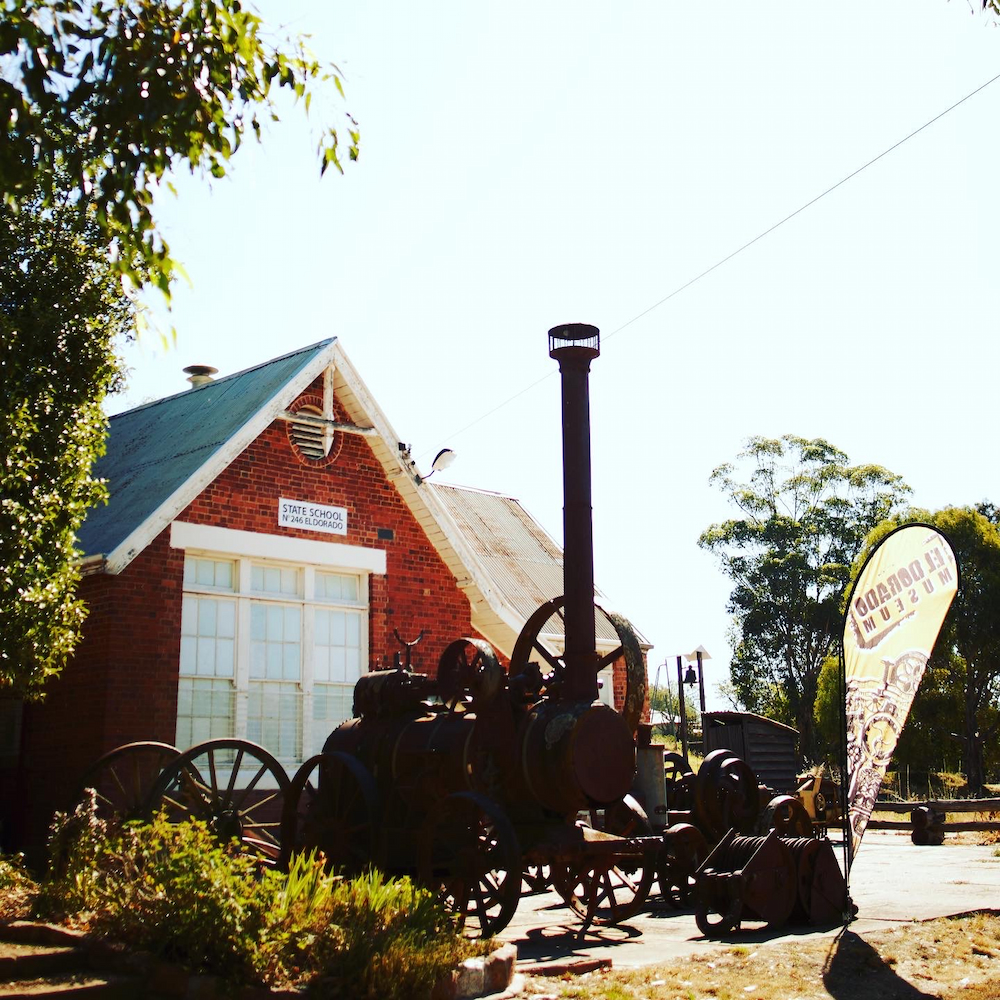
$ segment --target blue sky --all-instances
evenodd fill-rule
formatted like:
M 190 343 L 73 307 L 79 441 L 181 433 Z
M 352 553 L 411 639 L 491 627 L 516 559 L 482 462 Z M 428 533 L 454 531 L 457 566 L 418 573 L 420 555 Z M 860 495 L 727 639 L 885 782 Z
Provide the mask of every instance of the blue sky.
M 1000 31 L 963 0 L 718 6 L 692 3 L 275 3 L 260 5 L 266 21 L 310 34 L 314 52 L 344 70 L 347 99 L 314 102 L 310 122 L 357 117 L 362 133 L 361 161 L 320 181 L 309 126 L 294 108 L 237 157 L 225 181 L 177 178 L 178 197 L 163 196 L 159 217 L 193 284 L 177 288 L 173 313 L 159 318 L 178 332 L 169 350 L 151 335 L 127 353 L 131 386 L 112 411 L 182 390 L 184 365 L 212 364 L 224 375 L 335 334 L 395 425 L 425 466 L 441 446 L 459 456 L 442 480 L 516 495 L 556 538 L 561 535 L 558 381 L 546 348 L 547 328 L 581 320 L 602 329 L 602 354 L 591 375 L 596 577 L 610 601 L 654 643 L 650 666 L 702 644 L 709 650 L 708 694 L 727 673 L 728 582 L 696 541 L 703 528 L 731 512 L 707 477 L 753 434 L 824 436 L 858 462 L 878 462 L 909 481 L 915 503 L 932 508 L 1000 498 L 996 455 L 998 197 L 1000 81 L 993 83 L 691 286 L 679 289 L 1000 74 Z

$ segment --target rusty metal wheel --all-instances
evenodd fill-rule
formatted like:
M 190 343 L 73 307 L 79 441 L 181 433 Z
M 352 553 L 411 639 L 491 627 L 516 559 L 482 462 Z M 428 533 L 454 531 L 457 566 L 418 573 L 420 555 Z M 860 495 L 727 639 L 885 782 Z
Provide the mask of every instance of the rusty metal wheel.
M 161 808 L 170 820 L 176 822 L 195 819 L 205 822 L 221 841 L 238 840 L 243 851 L 260 858 L 264 865 L 276 865 L 280 852 L 279 840 L 284 796 L 290 783 L 283 766 L 263 747 L 242 739 L 226 738 L 206 741 L 189 749 L 164 769 L 153 789 L 150 802 L 151 812 Z
M 697 827 L 687 823 L 678 823 L 664 831 L 664 848 L 657 870 L 660 891 L 665 900 L 676 908 L 683 908 L 689 904 L 695 883 L 695 874 L 709 853 L 709 846 L 705 837 Z
M 812 823 L 804 805 L 798 797 L 789 795 L 780 795 L 772 798 L 763 811 L 760 825 L 764 831 L 774 829 L 781 837 L 797 837 L 808 838 L 812 836 Z
M 464 637 L 449 644 L 440 657 L 437 673 L 438 694 L 444 703 L 453 707 L 466 695 L 471 695 L 477 708 L 491 703 L 503 688 L 506 676 L 493 648 L 487 641 Z
M 695 904 L 695 915 L 696 925 L 705 937 L 710 938 L 725 936 L 739 929 L 741 921 L 742 903 L 738 895 L 734 896 L 714 906 L 702 897 L 696 895 Z
M 664 755 L 664 773 L 666 805 L 669 812 L 679 811 L 688 812 L 694 809 L 695 795 L 695 775 L 689 763 L 681 754 L 667 751 Z
M 652 861 L 630 854 L 626 847 L 621 854 L 609 853 L 585 857 L 580 861 L 563 865 L 553 871 L 553 885 L 568 906 L 585 921 L 585 928 L 591 924 L 614 925 L 629 919 L 641 911 L 649 894 L 656 872 Z M 591 811 L 592 826 L 596 829 L 625 838 L 651 836 L 653 831 L 644 812 L 631 795 L 602 811 Z
M 426 885 L 437 888 L 446 907 L 454 916 L 458 930 L 472 937 L 488 937 L 500 933 L 512 919 L 520 897 L 522 873 L 522 857 L 514 829 L 504 812 L 490 799 L 478 793 L 458 792 L 447 796 L 436 806 L 422 828 L 419 839 L 419 860 L 418 877 Z
M 129 821 L 147 819 L 150 813 L 149 806 L 151 793 L 164 768 L 180 755 L 180 751 L 172 745 L 153 741 L 142 741 L 122 745 L 106 753 L 88 768 L 78 783 L 78 790 L 73 799 L 74 806 L 82 799 L 85 789 L 94 788 L 98 817 L 115 826 Z
M 742 833 L 749 833 L 753 828 L 759 814 L 759 794 L 756 774 L 749 765 L 730 751 L 722 749 L 711 752 L 705 759 L 697 774 L 695 811 L 700 825 L 707 834 L 719 838 L 732 827 Z
M 315 755 L 300 767 L 289 783 L 282 810 L 280 867 L 286 870 L 293 854 L 315 850 L 323 853 L 332 869 L 351 875 L 359 873 L 375 862 L 376 834 L 381 822 L 378 793 L 374 778 L 365 766 L 353 756 L 342 752 Z
M 626 672 L 626 687 L 622 715 L 630 732 L 635 733 L 642 714 L 648 685 L 646 668 L 637 634 L 627 619 L 615 613 L 606 611 L 595 602 L 595 610 L 598 616 L 602 616 L 615 630 L 619 643 L 617 647 L 600 658 L 596 666 L 598 672 L 624 657 Z M 544 627 L 554 616 L 564 623 L 563 609 L 565 598 L 560 596 L 542 604 L 529 616 L 517 638 L 510 660 L 512 676 L 524 669 L 535 654 L 541 657 L 556 676 L 560 676 L 564 668 L 562 659 L 547 646 L 541 637 Z

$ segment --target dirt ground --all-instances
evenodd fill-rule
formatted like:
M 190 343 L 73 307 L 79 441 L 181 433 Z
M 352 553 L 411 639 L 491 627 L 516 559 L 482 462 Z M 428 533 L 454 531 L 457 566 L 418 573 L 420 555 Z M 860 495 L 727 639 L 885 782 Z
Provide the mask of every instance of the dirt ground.
M 945 918 L 866 933 L 863 937 L 846 928 L 837 938 L 765 945 L 745 944 L 722 947 L 716 952 L 638 970 L 598 972 L 583 976 L 554 979 L 531 977 L 524 982 L 524 995 L 532 999 L 561 998 L 624 1000 L 799 1000 L 915 1000 L 919 998 L 956 998 L 963 1000 L 997 1000 L 1000 996 L 1000 916 L 988 912 L 961 917 Z

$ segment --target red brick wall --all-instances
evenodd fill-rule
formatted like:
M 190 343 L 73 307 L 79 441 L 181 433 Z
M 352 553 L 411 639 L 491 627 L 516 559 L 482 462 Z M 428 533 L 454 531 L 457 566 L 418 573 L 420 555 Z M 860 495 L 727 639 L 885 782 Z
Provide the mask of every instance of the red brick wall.
M 387 575 L 370 577 L 370 652 L 380 661 L 400 648 L 392 633 L 395 628 L 408 640 L 425 630 L 425 636 L 415 653 L 415 667 L 434 675 L 439 656 L 449 641 L 472 634 L 470 604 L 375 458 L 364 436 L 344 434 L 338 458 L 331 464 L 305 463 L 290 447 L 285 422 L 275 422 L 178 516 L 178 520 L 218 526 L 386 550 Z M 304 529 L 277 527 L 278 501 L 280 496 L 346 508 L 348 535 L 333 536 Z M 393 540 L 378 539 L 378 528 L 392 530 Z
M 0 776 L 0 791 L 13 806 L 1 817 L 7 842 L 38 848 L 53 809 L 64 804 L 86 767 L 109 749 L 134 740 L 174 741 L 184 552 L 170 547 L 167 528 L 118 576 L 100 575 L 84 579 L 80 590 L 90 609 L 83 642 L 61 676 L 48 686 L 45 703 L 26 707 L 20 771 Z M 387 659 L 399 648 L 393 629 L 409 640 L 426 631 L 414 657 L 414 668 L 433 675 L 444 647 L 455 638 L 472 635 L 469 603 L 375 458 L 364 436 L 344 435 L 336 460 L 328 464 L 301 459 L 291 447 L 286 422 L 273 423 L 178 516 L 181 521 L 386 550 L 387 573 L 370 577 L 370 666 Z M 277 525 L 278 500 L 281 496 L 347 508 L 348 532 L 346 538 Z M 378 539 L 378 529 L 391 529 L 392 540 Z M 310 391 L 322 392 L 319 381 Z

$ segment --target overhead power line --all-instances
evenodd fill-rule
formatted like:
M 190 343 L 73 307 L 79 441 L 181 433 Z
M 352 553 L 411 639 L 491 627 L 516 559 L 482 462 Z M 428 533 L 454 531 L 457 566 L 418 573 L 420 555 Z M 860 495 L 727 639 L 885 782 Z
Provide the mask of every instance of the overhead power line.
M 604 340 L 610 339 L 733 259 L 778 229 L 938 121 L 1000 79 L 999 73 L 920 126 L 765 230 L 643 310 L 605 335 Z M 553 370 L 526 386 L 451 434 L 449 438 L 457 437 L 513 402 L 557 373 Z

